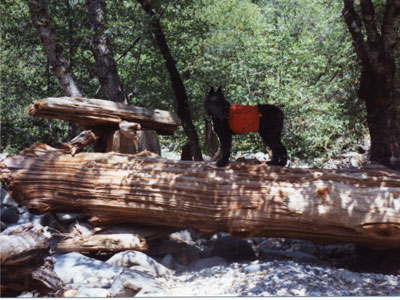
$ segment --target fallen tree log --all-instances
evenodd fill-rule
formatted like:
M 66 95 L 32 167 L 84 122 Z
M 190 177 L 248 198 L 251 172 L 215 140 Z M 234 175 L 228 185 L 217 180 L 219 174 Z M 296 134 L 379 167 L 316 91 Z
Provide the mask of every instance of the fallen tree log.
M 248 165 L 241 163 L 233 163 L 224 168 L 219 168 L 213 163 L 168 160 L 140 155 L 126 155 L 115 153 L 78 153 L 75 157 L 43 144 L 37 144 L 15 156 L 6 158 L 1 165 L 2 179 L 8 184 L 14 199 L 34 213 L 55 212 L 72 212 L 89 216 L 92 224 L 100 224 L 130 222 L 140 224 L 171 226 L 179 228 L 191 228 L 206 233 L 225 231 L 238 236 L 269 236 L 307 239 L 320 243 L 351 242 L 379 248 L 400 248 L 400 173 L 377 165 L 372 165 L 362 169 L 344 170 L 295 169 L 261 165 Z
M 57 98 L 47 98 L 40 100 L 36 100 L 33 104 L 29 106 L 28 114 L 35 117 L 55 119 L 63 120 L 73 122 L 80 125 L 89 127 L 108 126 L 112 125 L 117 126 L 122 121 L 135 122 L 140 123 L 142 127 L 156 130 L 160 134 L 171 135 L 181 124 L 179 117 L 174 113 L 157 109 L 148 109 L 111 101 L 96 99 L 90 99 L 79 97 L 61 97 Z

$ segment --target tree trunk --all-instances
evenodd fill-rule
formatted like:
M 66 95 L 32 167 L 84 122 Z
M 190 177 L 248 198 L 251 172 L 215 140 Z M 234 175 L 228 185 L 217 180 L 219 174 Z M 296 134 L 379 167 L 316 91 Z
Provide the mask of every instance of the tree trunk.
M 265 165 L 249 165 L 234 162 L 225 168 L 217 168 L 214 163 L 175 161 L 138 155 L 125 155 L 113 153 L 80 153 L 74 156 L 40 143 L 25 150 L 19 155 L 6 158 L 1 165 L 2 179 L 8 184 L 14 198 L 20 205 L 26 205 L 31 212 L 40 214 L 48 211 L 77 213 L 89 216 L 92 223 L 97 224 L 132 222 L 139 224 L 156 225 L 196 229 L 201 232 L 211 234 L 222 231 L 241 236 L 285 237 L 307 239 L 320 243 L 351 242 L 382 248 L 400 248 L 400 173 L 378 165 L 355 170 L 292 169 Z
M 398 35 L 400 16 L 400 0 L 387 0 L 384 17 L 382 23 L 382 29 L 378 31 L 376 23 L 376 17 L 374 6 L 371 0 L 360 0 L 362 19 L 354 8 L 354 0 L 344 0 L 344 7 L 343 14 L 353 39 L 355 49 L 361 69 L 360 86 L 358 92 L 359 98 L 365 101 L 367 109 L 367 120 L 371 138 L 371 160 L 396 170 L 400 170 L 400 97 L 396 90 L 395 80 L 396 76 L 395 48 L 399 40 Z M 363 34 L 363 24 L 368 38 L 366 44 Z
M 63 49 L 60 42 L 58 41 L 48 13 L 47 1 L 41 0 L 33 0 L 28 2 L 32 21 L 35 27 L 38 29 L 44 50 L 55 74 L 64 90 L 67 96 L 83 96 L 75 80 L 69 65 L 63 54 Z
M 159 18 L 154 13 L 148 0 L 138 0 L 151 20 L 152 30 L 160 50 L 165 60 L 167 69 L 169 73 L 172 86 L 177 103 L 177 114 L 181 119 L 184 130 L 189 140 L 192 155 L 196 161 L 201 161 L 203 160 L 199 143 L 198 135 L 192 121 L 190 110 L 188 103 L 188 99 L 184 85 L 176 66 L 176 65 L 169 48 L 162 29 Z
M 93 33 L 91 43 L 91 47 L 95 60 L 99 79 L 105 99 L 117 102 L 122 102 L 127 104 L 127 100 L 124 89 L 119 77 L 116 63 L 114 59 L 110 40 L 108 34 L 105 32 L 107 19 L 106 10 L 106 0 L 87 0 L 88 13 L 90 24 L 90 29 Z

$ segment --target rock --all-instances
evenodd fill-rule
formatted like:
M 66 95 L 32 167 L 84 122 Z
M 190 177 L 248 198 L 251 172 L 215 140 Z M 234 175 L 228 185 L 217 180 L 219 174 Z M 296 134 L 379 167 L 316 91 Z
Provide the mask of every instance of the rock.
M 199 270 L 207 268 L 210 268 L 215 266 L 222 265 L 226 264 L 226 260 L 223 258 L 218 256 L 214 256 L 214 257 L 205 258 L 201 259 L 198 261 L 192 266 L 191 265 L 191 269 L 195 270 Z
M 253 273 L 260 272 L 262 270 L 262 266 L 259 264 L 253 264 L 255 265 L 250 265 L 245 268 L 244 271 L 244 272 L 249 273 Z
M 7 226 L 4 222 L 0 221 L 0 227 L 1 231 L 5 230 L 7 227 Z
M 13 206 L 5 208 L 4 207 L 1 211 L 1 221 L 7 224 L 13 224 L 18 222 L 19 218 L 19 211 L 17 207 Z
M 1 196 L 0 194 L 1 200 L 1 207 L 18 206 L 17 202 L 13 199 L 5 189 L 1 188 Z
M 197 246 L 187 245 L 183 248 L 181 252 L 174 253 L 173 256 L 176 262 L 182 265 L 187 266 L 199 260 L 201 255 L 201 251 Z
M 212 256 L 219 256 L 229 260 L 236 260 L 245 259 L 252 260 L 257 259 L 253 248 L 249 242 L 243 239 L 234 239 L 229 236 L 225 236 L 216 240 L 213 246 L 213 249 L 211 253 Z
M 165 290 L 154 280 L 154 277 L 143 272 L 132 270 L 124 270 L 120 275 L 115 278 L 111 287 L 110 292 L 111 297 L 117 297 L 150 296 L 161 296 L 166 294 Z
M 361 277 L 357 274 L 347 270 L 343 269 L 337 269 L 337 270 L 333 272 L 333 276 L 338 279 L 343 281 L 348 284 L 357 285 L 361 282 Z
M 297 262 L 310 263 L 318 264 L 323 265 L 328 265 L 330 264 L 312 255 L 298 251 L 286 251 L 271 249 L 262 249 L 260 252 L 259 257 L 260 259 L 265 261 L 278 260 L 292 260 Z
M 64 283 L 65 284 L 72 283 L 76 283 L 85 285 L 90 282 L 91 286 L 96 287 L 103 288 L 104 282 L 103 278 L 111 281 L 123 271 L 124 269 L 120 267 L 111 265 L 111 264 L 90 258 L 78 253 L 66 253 L 64 254 L 54 254 L 53 256 L 56 260 L 54 267 L 55 272 Z
M 87 297 L 97 298 L 102 297 L 102 298 L 111 296 L 110 295 L 110 292 L 106 289 L 93 287 L 87 286 L 83 286 L 79 288 L 75 296 L 76 297 L 78 297 L 78 295 L 81 295 L 81 298 L 84 294 Z
M 117 266 L 131 269 L 135 269 L 151 273 L 153 275 L 158 277 L 159 276 L 171 275 L 171 271 L 163 265 L 159 263 L 150 257 L 143 253 L 138 251 L 132 250 L 127 250 L 129 251 L 124 251 L 116 254 L 106 261 L 108 263 Z
M 171 270 L 174 269 L 175 265 L 175 262 L 173 256 L 171 254 L 167 254 L 167 256 L 166 254 L 162 260 L 161 259 L 161 264 L 165 266 L 166 267 Z
M 190 245 L 195 244 L 195 240 L 197 239 L 195 232 L 192 230 L 187 229 L 185 230 L 184 230 L 170 234 L 169 237 L 172 240 L 174 240 L 178 242 L 183 242 Z

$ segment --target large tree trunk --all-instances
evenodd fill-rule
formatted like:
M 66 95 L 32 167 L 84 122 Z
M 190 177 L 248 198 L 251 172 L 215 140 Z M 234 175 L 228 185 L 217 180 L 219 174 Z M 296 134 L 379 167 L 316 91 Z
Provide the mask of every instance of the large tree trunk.
M 113 153 L 81 153 L 73 156 L 40 143 L 25 150 L 20 155 L 6 158 L 1 165 L 2 179 L 8 184 L 14 199 L 34 213 L 55 212 L 73 212 L 89 216 L 92 223 L 99 224 L 128 222 L 196 229 L 207 234 L 223 231 L 242 236 L 270 236 L 309 239 L 319 243 L 350 242 L 384 248 L 400 248 L 400 173 L 377 165 L 358 170 L 291 169 L 264 165 L 249 165 L 234 162 L 225 168 L 218 168 L 212 163 L 180 161 L 174 161 L 137 155 L 125 155 Z
M 63 54 L 63 49 L 60 42 L 58 41 L 48 13 L 47 1 L 41 0 L 33 0 L 28 2 L 32 21 L 34 25 L 38 30 L 42 42 L 43 48 L 47 56 L 49 62 L 52 67 L 53 71 L 57 77 L 67 96 L 83 96 L 75 80 L 69 65 Z
M 144 10 L 148 15 L 151 21 L 152 30 L 160 50 L 165 60 L 167 69 L 169 73 L 172 86 L 177 103 L 177 114 L 181 119 L 184 130 L 189 140 L 192 157 L 197 161 L 201 161 L 203 160 L 199 143 L 198 135 L 192 121 L 188 99 L 184 85 L 176 66 L 176 64 L 173 58 L 162 29 L 159 18 L 154 13 L 149 1 L 145 0 L 139 0 Z
M 88 12 L 90 24 L 90 28 L 93 33 L 91 43 L 91 47 L 95 60 L 99 79 L 105 99 L 127 104 L 127 100 L 124 89 L 119 77 L 116 63 L 114 59 L 111 45 L 108 34 L 105 33 L 107 17 L 106 12 L 106 0 L 87 0 Z
M 400 0 L 387 0 L 381 31 L 377 29 L 374 6 L 371 0 L 360 0 L 362 19 L 354 8 L 354 0 L 344 0 L 344 7 L 343 14 L 353 39 L 354 45 L 361 68 L 361 75 L 358 96 L 365 101 L 367 109 L 367 118 L 371 139 L 371 160 L 396 170 L 400 170 L 400 97 L 396 92 L 396 87 L 395 83 L 396 77 L 395 48 L 399 41 L 398 35 L 400 16 Z M 363 24 L 367 37 L 367 43 L 365 42 L 363 34 Z

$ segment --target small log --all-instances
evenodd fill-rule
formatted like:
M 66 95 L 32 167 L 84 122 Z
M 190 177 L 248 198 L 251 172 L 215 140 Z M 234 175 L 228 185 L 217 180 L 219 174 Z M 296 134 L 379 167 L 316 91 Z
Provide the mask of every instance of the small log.
M 41 295 L 53 295 L 62 288 L 62 283 L 54 271 L 54 259 L 49 256 L 50 242 L 49 242 L 51 235 L 46 229 L 40 226 L 17 227 L 17 231 L 22 228 L 21 232 L 10 235 L 0 234 L 0 251 L 1 273 L 1 296 L 18 296 L 21 292 L 34 290 L 39 291 Z
M 99 137 L 94 132 L 90 130 L 86 130 L 81 133 L 70 141 L 71 142 L 61 144 L 62 148 L 73 155 L 74 156 L 75 154 L 86 146 L 87 146 L 95 142 Z
M 131 122 L 123 121 L 119 123 L 119 128 L 121 132 L 124 136 L 133 140 L 136 140 L 137 138 L 136 132 L 141 129 L 141 125 L 137 123 Z
M 88 99 L 80 97 L 62 97 L 58 98 L 48 98 L 34 101 L 29 107 L 28 114 L 35 117 L 55 119 L 63 120 L 73 122 L 90 128 L 101 126 L 117 126 L 123 120 L 130 122 L 140 123 L 142 127 L 156 130 L 160 134 L 170 135 L 181 126 L 181 122 L 178 116 L 174 113 L 156 109 L 150 109 L 133 106 L 106 100 L 94 99 Z
M 144 251 L 148 250 L 148 246 L 145 239 L 139 235 L 131 234 L 98 234 L 90 236 L 74 236 L 70 238 L 65 239 L 59 242 L 56 247 L 56 252 L 117 252 L 129 250 L 133 250 Z
M 3 265 L 21 265 L 30 260 L 36 255 L 44 250 L 45 252 L 49 249 L 50 245 L 49 241 L 51 237 L 50 233 L 43 228 L 35 228 L 31 225 L 30 227 L 24 228 L 22 232 L 12 235 L 0 235 L 0 263 Z
M 138 155 L 126 155 L 114 153 L 80 153 L 72 157 L 59 150 L 40 143 L 25 150 L 19 155 L 6 158 L 1 165 L 2 178 L 8 184 L 14 198 L 20 205 L 26 205 L 31 212 L 42 213 L 49 211 L 60 212 L 70 211 L 91 217 L 92 224 L 104 224 L 128 222 L 193 229 L 210 234 L 223 231 L 239 236 L 251 236 L 284 237 L 306 239 L 319 243 L 351 242 L 378 248 L 400 248 L 400 173 L 375 164 L 361 169 L 342 170 L 296 169 L 263 165 L 248 165 L 241 163 L 232 163 L 227 167 L 219 168 L 213 163 L 169 160 Z

